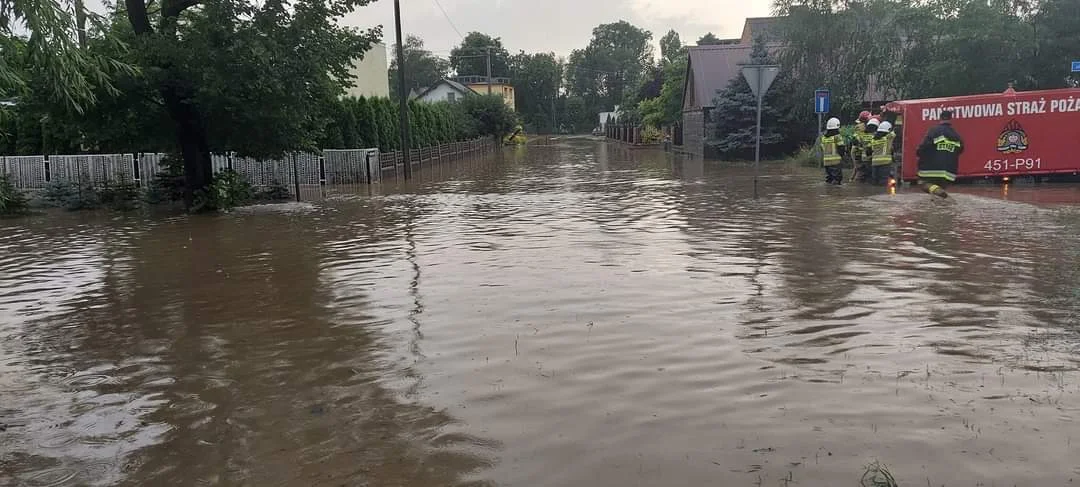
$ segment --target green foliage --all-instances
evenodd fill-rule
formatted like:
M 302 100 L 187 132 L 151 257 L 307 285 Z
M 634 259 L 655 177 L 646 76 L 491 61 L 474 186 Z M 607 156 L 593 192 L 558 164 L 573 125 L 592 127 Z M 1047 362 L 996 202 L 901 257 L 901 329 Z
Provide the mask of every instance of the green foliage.
M 659 129 L 653 126 L 646 126 L 641 132 L 641 137 L 642 143 L 647 144 L 655 144 L 659 143 L 663 141 L 664 135 Z
M 184 197 L 185 184 L 183 170 L 183 162 L 178 155 L 170 154 L 161 161 L 161 171 L 157 173 L 148 190 L 146 196 L 147 201 L 152 204 L 157 204 L 182 201 Z
M 515 115 L 497 95 L 487 96 L 468 96 L 457 103 L 441 102 L 433 103 L 409 102 L 410 144 L 413 149 L 484 136 L 501 136 L 508 132 L 495 132 L 500 129 L 506 131 L 505 122 L 509 120 L 511 130 L 516 122 Z M 321 147 L 351 149 L 376 147 L 383 151 L 397 151 L 400 145 L 398 127 L 398 103 L 386 98 L 360 98 L 344 98 L 339 103 L 336 118 L 328 122 L 323 138 L 319 143 Z M 499 100 L 498 105 L 490 100 Z
M 720 91 L 714 101 L 715 107 L 711 113 L 709 123 L 711 127 L 706 143 L 716 151 L 720 157 L 728 159 L 749 159 L 753 157 L 756 143 L 757 100 L 746 81 L 741 75 L 730 81 L 725 89 Z M 790 144 L 794 141 L 786 130 L 791 121 L 790 106 L 785 102 L 789 99 L 784 79 L 778 79 L 766 95 L 762 104 L 762 116 L 761 145 L 763 154 L 778 155 L 791 149 Z M 766 50 L 764 41 L 758 38 L 755 42 L 750 61 L 756 64 L 770 64 L 772 60 Z
M 583 100 L 585 107 L 579 118 L 569 119 L 579 128 L 596 126 L 596 115 L 601 112 L 612 110 L 615 105 L 637 103 L 637 90 L 648 67 L 653 66 L 652 33 L 624 21 L 600 25 L 593 30 L 593 36 L 586 48 L 572 51 L 568 61 L 566 71 L 568 95 Z
M 98 208 L 101 203 L 98 193 L 88 181 L 80 182 L 51 182 L 38 196 L 38 204 L 45 207 L 54 208 L 61 208 L 71 211 L 86 210 Z
M 0 173 L 0 215 L 8 215 L 21 213 L 27 210 L 28 206 L 28 201 L 25 195 L 16 188 L 9 180 L 6 174 Z
M 638 107 L 644 123 L 656 127 L 672 124 L 681 120 L 684 88 L 688 58 L 685 54 L 671 62 L 665 62 L 662 86 L 658 97 L 642 100 Z
M 660 39 L 661 57 L 661 62 L 667 64 L 675 63 L 686 55 L 686 49 L 683 45 L 680 35 L 674 30 L 671 30 Z
M 433 54 L 424 48 L 424 42 L 420 37 L 409 35 L 404 42 L 403 56 L 406 69 L 406 90 L 419 90 L 432 86 L 441 79 L 446 77 L 450 69 L 450 62 Z M 395 44 L 391 53 L 391 66 L 389 70 L 390 92 L 390 97 L 396 100 L 398 91 L 398 67 Z
M 219 211 L 228 211 L 236 207 L 250 203 L 253 199 L 255 193 L 252 187 L 235 171 L 231 169 L 226 169 L 216 174 L 212 183 L 208 188 L 196 192 L 195 203 L 191 209 L 196 212 Z
M 1069 86 L 1069 61 L 1076 57 L 1075 47 L 1080 41 L 1080 4 L 1073 0 L 1035 0 L 1031 1 L 981 0 L 776 0 L 777 12 L 787 16 L 781 27 L 786 47 L 780 54 L 780 63 L 788 71 L 801 73 L 794 81 L 793 93 L 806 93 L 825 85 L 832 90 L 834 113 L 848 121 L 869 103 L 895 99 L 950 96 L 1003 91 L 1010 81 L 1019 89 L 1043 89 Z M 813 123 L 812 104 L 794 99 L 789 101 L 800 119 Z M 868 92 L 877 100 L 866 100 Z
M 140 195 L 137 185 L 133 182 L 122 176 L 119 181 L 112 181 L 108 183 L 103 187 L 96 190 L 97 196 L 97 201 L 101 204 L 112 209 L 125 211 L 137 208 L 139 203 Z
M 464 37 L 461 44 L 450 52 L 450 67 L 460 76 L 487 76 L 487 61 L 486 56 L 487 48 L 491 47 L 491 71 L 493 77 L 506 77 L 510 75 L 509 62 L 509 52 L 504 48 L 500 38 L 496 38 L 477 32 L 471 32 Z
M 253 192 L 253 198 L 255 201 L 270 202 L 279 202 L 291 200 L 293 197 L 289 189 L 279 182 L 274 181 L 271 185 L 259 188 Z
M 75 35 L 80 24 L 84 26 L 87 18 L 97 23 L 97 16 L 85 10 L 79 0 L 70 5 L 67 1 L 43 2 L 28 0 L 8 0 L 0 3 L 0 100 L 23 97 L 32 92 L 66 109 L 81 113 L 86 106 L 96 101 L 99 90 L 116 91 L 110 81 L 110 75 L 135 72 L 131 66 L 91 51 L 80 49 Z M 15 32 L 30 32 L 29 38 L 20 38 Z M 0 105 L 0 111 L 5 111 L 7 107 Z
M 516 109 L 524 121 L 533 130 L 545 132 L 554 132 L 558 129 L 554 124 L 553 120 L 563 73 L 563 65 L 556 57 L 554 53 L 527 54 L 522 52 L 510 58 L 510 75 L 513 81 L 515 92 Z
M 698 39 L 697 44 L 699 46 L 712 45 L 727 45 L 734 44 L 738 43 L 739 39 L 721 39 L 715 36 L 712 32 L 708 32 L 700 38 Z
M 467 138 L 489 136 L 499 139 L 512 132 L 517 123 L 516 115 L 505 103 L 502 97 L 498 95 L 478 95 L 474 96 L 467 96 L 452 106 L 458 111 L 458 118 Z

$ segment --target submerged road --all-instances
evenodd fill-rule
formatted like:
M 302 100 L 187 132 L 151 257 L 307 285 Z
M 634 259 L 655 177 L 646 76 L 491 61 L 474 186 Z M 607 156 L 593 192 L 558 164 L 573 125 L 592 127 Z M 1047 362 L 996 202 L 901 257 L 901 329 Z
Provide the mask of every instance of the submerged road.
M 825 188 L 818 170 L 768 165 L 759 201 L 751 199 L 751 170 L 625 149 L 590 140 L 566 139 L 550 146 L 517 148 L 487 159 L 422 172 L 409 186 L 386 183 L 361 195 L 342 191 L 313 203 L 248 208 L 216 217 L 60 213 L 0 222 L 0 485 L 359 485 L 386 486 L 496 485 L 541 486 L 857 485 L 869 463 L 883 463 L 902 486 L 1068 486 L 1080 481 L 1080 199 L 1076 187 L 961 187 L 944 203 L 920 193 L 885 194 L 863 187 Z

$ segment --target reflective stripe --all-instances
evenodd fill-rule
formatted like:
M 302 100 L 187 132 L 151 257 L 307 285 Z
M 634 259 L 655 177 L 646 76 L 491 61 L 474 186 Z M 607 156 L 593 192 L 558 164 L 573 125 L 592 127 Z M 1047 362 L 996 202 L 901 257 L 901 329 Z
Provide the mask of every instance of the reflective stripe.
M 889 134 L 883 137 L 874 139 L 871 145 L 873 152 L 871 161 L 873 166 L 880 166 L 892 164 L 892 143 L 894 136 L 893 134 Z
M 946 180 L 952 182 L 956 181 L 956 175 L 950 172 L 943 170 L 920 170 L 917 174 L 918 177 L 923 178 L 937 178 Z
M 838 150 L 838 146 L 842 145 L 842 138 L 839 134 L 834 136 L 821 136 L 821 148 L 823 156 L 823 164 L 827 166 L 837 165 L 841 159 Z
M 960 142 L 954 141 L 944 136 L 939 136 L 933 140 L 933 142 L 937 151 L 953 153 L 960 149 L 962 145 Z

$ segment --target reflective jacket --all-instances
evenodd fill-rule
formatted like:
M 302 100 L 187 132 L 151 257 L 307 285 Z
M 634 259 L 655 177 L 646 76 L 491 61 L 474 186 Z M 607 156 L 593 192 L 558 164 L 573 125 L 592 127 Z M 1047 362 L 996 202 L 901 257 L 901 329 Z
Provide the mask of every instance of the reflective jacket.
M 893 142 L 895 138 L 895 133 L 889 133 L 880 137 L 876 137 L 871 141 L 872 165 L 876 166 L 880 166 L 892 164 L 893 160 L 892 156 L 894 148 Z
M 939 125 L 931 128 L 917 150 L 918 160 L 918 176 L 922 178 L 939 178 L 948 181 L 955 181 L 960 157 L 964 149 L 964 145 L 960 136 L 949 122 L 945 121 Z
M 860 149 L 854 152 L 856 161 L 869 162 L 871 153 L 871 145 L 874 139 L 874 133 L 872 132 L 868 133 L 864 131 L 856 134 L 856 143 L 859 145 Z
M 834 166 L 840 164 L 842 158 L 839 150 L 845 145 L 842 135 L 838 133 L 831 136 L 827 135 L 823 135 L 820 140 L 820 145 L 823 156 L 823 166 Z

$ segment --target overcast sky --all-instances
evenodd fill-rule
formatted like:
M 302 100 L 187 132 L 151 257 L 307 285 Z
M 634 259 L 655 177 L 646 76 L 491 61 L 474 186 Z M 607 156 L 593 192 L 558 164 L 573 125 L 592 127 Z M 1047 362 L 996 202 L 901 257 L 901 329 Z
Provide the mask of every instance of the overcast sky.
M 504 46 L 511 52 L 554 52 L 560 56 L 567 56 L 571 50 L 587 45 L 593 28 L 600 24 L 624 20 L 653 32 L 654 44 L 670 29 L 675 29 L 682 37 L 684 43 L 693 44 L 703 34 L 710 31 L 722 38 L 740 36 L 745 17 L 770 16 L 771 0 L 448 0 L 401 0 L 404 33 L 421 36 L 429 50 L 445 57 L 461 40 L 450 21 L 462 35 L 475 31 L 502 38 Z M 383 25 L 384 40 L 388 47 L 394 42 L 393 0 L 379 0 L 368 6 L 360 8 L 346 18 L 345 24 L 361 27 Z M 447 17 L 439 9 L 439 2 L 446 11 Z

